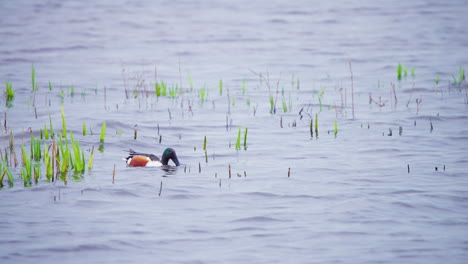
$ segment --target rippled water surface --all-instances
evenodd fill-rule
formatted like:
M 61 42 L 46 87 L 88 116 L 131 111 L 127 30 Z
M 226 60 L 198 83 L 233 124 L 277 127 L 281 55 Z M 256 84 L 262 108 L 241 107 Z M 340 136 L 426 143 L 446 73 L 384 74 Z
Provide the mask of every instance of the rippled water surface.
M 0 73 L 3 80 L 12 83 L 15 96 L 11 107 L 7 107 L 6 96 L 1 97 L 3 153 L 8 149 L 11 130 L 20 163 L 20 146 L 23 142 L 29 151 L 29 130 L 38 138 L 40 130 L 51 121 L 58 132 L 62 127 L 60 106 L 63 102 L 67 125 L 86 151 L 86 159 L 94 146 L 93 169 L 81 175 L 70 173 L 64 178 L 49 183 L 44 176 L 27 188 L 19 177 L 21 165 L 11 167 L 15 180 L 10 186 L 5 176 L 0 194 L 0 263 L 7 263 L 442 263 L 466 263 L 468 259 L 468 92 L 466 80 L 456 85 L 452 78 L 459 78 L 459 68 L 468 67 L 468 11 L 465 1 L 413 1 L 409 2 L 341 1 L 202 1 L 42 1 L 35 3 L 20 0 L 0 2 Z M 128 168 L 122 160 L 129 148 L 160 155 L 166 146 L 175 148 L 183 166 L 166 170 L 159 168 Z M 155 81 L 179 88 L 175 97 L 155 95 Z M 407 68 L 407 75 L 397 81 L 397 63 Z M 98 142 L 102 122 L 107 124 L 105 143 Z M 33 63 L 38 91 L 32 92 L 31 70 Z M 235 150 L 239 126 L 241 130 L 240 150 Z M 83 122 L 87 125 L 88 135 L 81 136 Z M 208 150 L 202 150 L 205 136 Z M 244 132 L 248 130 L 244 149 Z

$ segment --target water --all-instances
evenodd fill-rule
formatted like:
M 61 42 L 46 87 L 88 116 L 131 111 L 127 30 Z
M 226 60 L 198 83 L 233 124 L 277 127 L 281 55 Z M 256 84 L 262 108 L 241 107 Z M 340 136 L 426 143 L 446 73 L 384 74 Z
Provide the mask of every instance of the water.
M 451 84 L 452 74 L 458 77 L 458 66 L 468 66 L 466 54 L 468 45 L 466 4 L 462 1 L 414 1 L 410 3 L 340 2 L 251 2 L 207 1 L 195 4 L 190 1 L 158 1 L 154 3 L 131 1 L 88 2 L 52 1 L 41 3 L 13 1 L 0 3 L 0 72 L 3 79 L 11 82 L 16 93 L 12 108 L 6 108 L 2 97 L 2 112 L 7 112 L 7 127 L 14 132 L 17 152 L 22 141 L 28 145 L 28 127 L 35 133 L 52 119 L 56 130 L 61 128 L 60 104 L 63 100 L 68 125 L 85 149 L 95 147 L 94 168 L 81 177 L 69 175 L 66 182 L 47 183 L 44 179 L 26 189 L 18 177 L 20 168 L 12 169 L 16 179 L 13 187 L 1 189 L 0 258 L 2 263 L 77 263 L 86 262 L 143 263 L 147 262 L 196 263 L 226 262 L 231 263 L 376 263 L 465 263 L 468 258 L 468 172 L 468 126 L 466 82 L 459 86 Z M 175 148 L 183 165 L 175 170 L 166 171 L 159 168 L 127 168 L 122 160 L 128 148 L 160 155 L 167 146 Z M 183 87 L 184 92 L 175 99 L 154 97 L 155 66 L 158 80 Z M 235 150 L 238 126 L 248 128 L 247 149 Z M 272 96 L 277 99 L 276 114 L 270 114 L 270 92 L 254 71 L 269 79 Z M 98 151 L 100 126 L 105 120 L 108 127 L 103 152 Z M 40 88 L 35 97 L 31 91 L 31 66 L 33 62 Z M 400 62 L 408 68 L 408 76 L 401 81 L 396 80 L 396 66 Z M 310 119 L 318 116 L 318 135 L 310 136 Z M 352 63 L 355 119 L 352 115 L 350 59 Z M 83 121 L 93 131 L 91 136 L 80 136 Z M 202 103 L 197 90 L 205 87 L 209 89 L 206 101 Z M 207 139 L 207 159 L 202 149 L 205 135 Z M 218 85 L 220 78 L 223 82 L 223 94 L 219 96 Z M 138 82 L 142 83 L 134 97 L 133 88 Z M 338 135 L 334 136 L 334 121 L 338 123 Z M 133 139 L 135 124 L 138 131 L 137 141 Z M 323 88 L 322 110 L 318 99 Z M 194 91 L 190 91 L 189 75 L 193 81 Z M 246 92 L 242 94 L 242 83 L 245 78 Z M 289 111 L 283 112 L 283 98 Z M 49 80 L 53 86 L 52 92 L 47 89 Z M 396 104 L 391 84 L 395 84 Z M 369 104 L 369 95 L 377 102 Z

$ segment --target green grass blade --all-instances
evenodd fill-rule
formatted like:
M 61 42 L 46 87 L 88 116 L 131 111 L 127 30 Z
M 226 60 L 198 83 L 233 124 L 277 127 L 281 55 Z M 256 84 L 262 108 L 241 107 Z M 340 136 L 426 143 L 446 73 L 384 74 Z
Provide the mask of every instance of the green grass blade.
M 103 122 L 101 129 L 100 138 L 100 142 L 103 143 L 104 143 L 106 130 L 106 122 Z
M 315 128 L 314 128 L 316 135 L 317 138 L 318 136 L 318 114 L 315 115 L 315 121 L 314 119 L 315 123 Z
M 238 133 L 236 141 L 236 150 L 240 150 L 240 146 L 241 134 L 241 127 L 238 128 Z
M 244 145 L 243 143 L 244 146 L 245 151 L 247 147 L 246 148 L 247 140 L 248 128 L 245 129 L 244 138 Z
M 222 80 L 219 80 L 219 94 L 222 95 L 223 91 L 223 84 Z
M 62 136 L 65 138 L 67 138 L 67 129 L 65 115 L 64 111 L 64 107 L 62 104 L 61 108 L 61 112 L 62 126 Z
M 335 120 L 334 123 L 334 132 L 335 138 L 337 135 L 338 131 L 338 127 L 337 120 Z
M 93 146 L 91 150 L 90 156 L 89 157 L 88 166 L 88 170 L 89 172 L 92 168 L 93 162 L 94 146 Z

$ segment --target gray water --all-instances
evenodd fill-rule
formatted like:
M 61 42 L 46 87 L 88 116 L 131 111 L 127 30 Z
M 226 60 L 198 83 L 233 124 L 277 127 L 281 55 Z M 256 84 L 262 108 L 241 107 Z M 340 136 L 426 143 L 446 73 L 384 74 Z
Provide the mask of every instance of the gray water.
M 30 187 L 24 187 L 19 175 L 21 165 L 12 169 L 15 179 L 13 186 L 6 184 L 0 191 L 0 263 L 426 263 L 466 263 L 468 255 L 468 101 L 466 81 L 459 85 L 453 83 L 452 74 L 457 78 L 459 66 L 468 66 L 468 10 L 465 1 L 413 1 L 409 2 L 347 1 L 260 1 L 204 1 L 200 4 L 189 1 L 43 1 L 1 1 L 0 6 L 0 73 L 3 80 L 11 82 L 16 93 L 12 108 L 6 108 L 5 97 L 1 97 L 1 111 L 7 114 L 6 129 L 14 134 L 17 154 L 21 143 L 29 144 L 29 127 L 37 137 L 40 129 L 52 119 L 55 129 L 61 129 L 60 106 L 63 102 L 68 127 L 86 150 L 95 148 L 93 169 L 82 175 L 69 174 L 65 181 L 48 182 L 44 177 Z M 122 160 L 128 148 L 160 155 L 165 147 L 175 148 L 183 166 L 169 170 L 158 168 L 128 168 Z M 184 91 L 175 98 L 154 96 L 154 82 L 162 80 L 170 86 L 177 85 Z M 235 150 L 238 127 L 243 132 L 248 128 L 246 149 Z M 408 68 L 408 75 L 398 82 L 396 71 L 399 62 Z M 31 92 L 31 64 L 36 69 L 37 93 Z M 101 122 L 107 122 L 105 144 L 98 143 Z M 318 116 L 318 132 L 311 137 L 310 121 Z M 270 93 L 276 101 L 276 113 L 270 113 Z M 93 135 L 80 136 L 83 121 Z M 202 88 L 208 89 L 207 99 L 202 101 L 199 94 Z M 2 151 L 9 144 L 2 128 Z M 205 135 L 207 139 L 206 157 L 202 148 Z M 223 94 L 219 93 L 219 79 L 223 80 Z M 335 120 L 339 132 L 334 136 Z M 139 135 L 134 139 L 135 124 Z

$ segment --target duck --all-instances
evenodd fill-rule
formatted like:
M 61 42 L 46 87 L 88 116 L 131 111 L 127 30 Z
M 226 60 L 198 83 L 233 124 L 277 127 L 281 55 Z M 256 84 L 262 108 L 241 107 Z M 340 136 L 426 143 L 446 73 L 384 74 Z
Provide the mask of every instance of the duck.
M 129 151 L 129 156 L 124 159 L 129 167 L 154 167 L 167 166 L 169 161 L 172 160 L 175 165 L 179 167 L 180 163 L 177 157 L 175 150 L 171 148 L 166 148 L 162 154 L 161 159 L 154 154 L 150 154 L 140 153 L 135 151 L 131 149 Z

